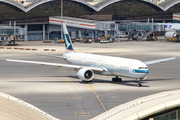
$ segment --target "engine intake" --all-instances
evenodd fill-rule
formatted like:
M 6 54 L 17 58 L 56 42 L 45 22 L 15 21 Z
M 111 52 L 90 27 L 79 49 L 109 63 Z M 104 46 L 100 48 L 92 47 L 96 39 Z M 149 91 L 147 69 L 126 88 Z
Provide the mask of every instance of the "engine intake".
M 172 38 L 176 37 L 176 33 L 174 32 L 166 32 L 165 34 L 165 38 Z
M 94 77 L 94 73 L 91 69 L 85 68 L 83 68 L 79 70 L 77 74 L 78 74 L 78 77 L 84 81 L 91 81 Z

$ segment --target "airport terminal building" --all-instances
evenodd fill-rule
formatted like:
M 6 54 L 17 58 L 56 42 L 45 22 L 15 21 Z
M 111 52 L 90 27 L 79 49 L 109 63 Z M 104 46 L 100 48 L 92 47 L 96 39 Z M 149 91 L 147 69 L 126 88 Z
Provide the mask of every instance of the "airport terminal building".
M 157 25 L 156 23 L 179 22 L 180 20 L 180 0 L 63 0 L 63 21 L 67 26 L 72 39 L 81 38 L 89 38 L 93 39 L 103 35 L 104 34 L 109 34 L 113 36 L 119 31 L 134 30 L 142 32 L 142 30 L 147 31 L 156 31 L 163 32 L 164 26 Z M 14 34 L 22 35 L 24 41 L 43 40 L 53 40 L 61 38 L 61 0 L 0 0 L 0 38 Z M 121 104 L 91 119 L 92 120 L 169 120 L 180 120 L 180 90 L 174 91 L 168 91 L 166 92 L 162 89 L 156 92 L 161 92 L 161 93 L 140 98 L 134 100 L 124 104 Z M 36 108 L 16 98 L 0 93 L 1 107 L 0 118 L 2 116 L 19 118 L 34 119 L 38 118 L 55 120 L 57 119 Z M 73 91 L 67 91 L 70 96 L 66 96 L 61 99 L 56 99 L 56 101 L 67 100 L 75 100 L 82 99 L 82 97 L 78 95 L 76 99 L 74 94 L 75 90 Z M 47 75 L 42 77 L 42 82 L 39 80 L 38 83 L 41 84 L 41 87 L 37 86 L 40 90 L 42 86 L 45 82 L 45 87 L 49 85 L 49 76 Z M 163 52 L 157 53 L 161 50 L 156 50 L 138 51 L 138 55 L 141 52 L 148 55 L 154 54 L 154 51 L 156 51 L 156 57 L 161 53 L 165 53 L 162 48 Z M 107 91 L 111 91 L 116 91 L 118 95 L 123 90 L 119 89 L 109 89 L 107 86 L 104 96 L 106 96 Z M 177 49 L 173 49 L 172 47 L 168 49 L 168 53 L 174 55 L 178 55 Z M 175 89 L 180 86 L 176 82 L 172 73 L 172 76 L 168 76 L 167 80 L 173 80 L 177 86 Z M 19 84 L 21 80 L 18 79 L 17 83 L 11 80 L 8 81 L 14 84 Z M 22 71 L 28 70 L 29 68 L 22 66 L 20 66 Z M 30 78 L 23 78 L 23 83 L 30 84 L 26 80 Z M 93 110 L 98 108 L 102 109 L 98 105 L 92 106 Z M 34 93 L 28 90 L 22 94 L 31 94 Z M 138 90 L 137 94 L 143 94 L 143 89 Z M 113 95 L 111 99 L 121 99 Z M 69 108 L 75 104 L 66 104 Z M 59 85 L 59 80 L 52 82 Z M 72 83 L 65 80 L 61 83 Z M 161 84 L 155 83 L 158 89 Z M 85 85 L 86 95 L 89 92 Z M 54 69 L 58 75 L 60 70 Z M 110 102 L 104 97 L 104 98 L 107 104 Z M 18 71 L 17 67 L 13 65 L 14 69 Z M 24 114 L 24 110 L 31 113 Z M 166 82 L 167 86 L 169 86 L 169 81 Z M 10 86 L 12 90 L 17 89 Z M 100 102 L 96 100 L 97 101 L 91 104 L 98 103 Z M 163 70 L 161 74 L 166 74 Z M 38 94 L 42 94 L 41 89 Z M 60 94 L 55 92 L 55 96 Z M 85 99 L 88 103 L 89 98 Z M 173 50 L 177 52 L 177 53 L 171 52 Z M 40 79 L 39 73 L 37 78 Z M 32 83 L 35 81 L 28 80 Z M 175 62 L 174 66 L 178 66 Z M 43 70 L 41 74 L 45 74 Z M 57 104 L 53 104 L 53 106 L 57 106 Z M 47 80 L 47 85 L 46 85 L 45 80 Z M 171 85 L 173 90 L 174 85 Z M 82 102 L 77 103 L 82 105 Z M 109 54 L 113 52 L 110 50 Z M 46 76 L 48 78 L 43 80 Z M 66 105 L 61 103 L 64 107 Z M 11 109 L 13 113 L 9 112 Z M 30 118 L 31 116 L 37 118 Z M 134 57 L 135 55 L 129 54 Z M 11 78 L 14 79 L 15 75 Z M 42 98 L 45 99 L 46 95 Z M 142 49 L 146 49 L 146 45 L 145 47 Z M 7 67 L 4 64 L 3 67 Z M 69 71 L 63 71 L 64 73 Z M 163 79 L 159 79 L 160 82 Z M 24 86 L 25 89 L 28 86 Z M 58 97 L 54 97 L 51 100 Z M 44 107 L 50 107 L 49 105 Z M 18 108 L 24 108 L 19 110 Z M 89 112 L 86 112 L 89 116 Z M 77 115 L 76 111 L 74 114 Z M 35 77 L 31 75 L 32 78 Z M 80 108 L 79 106 L 74 106 Z M 120 97 L 127 96 L 125 95 Z M 127 46 L 131 46 L 132 44 Z M 54 84 L 52 84 L 53 88 Z M 152 88 L 154 92 L 153 86 Z M 38 115 L 38 117 L 34 115 Z
M 67 23 L 71 23 L 68 25 L 70 33 L 72 31 L 72 35 L 78 38 L 84 35 L 85 38 L 91 38 L 101 36 L 104 34 L 104 31 L 109 31 L 114 30 L 120 27 L 113 24 L 117 23 L 122 23 L 127 21 L 136 22 L 147 22 L 147 21 L 151 22 L 152 17 L 154 22 L 169 22 L 171 21 L 178 22 L 179 18 L 178 16 L 174 16 L 174 13 L 179 13 L 180 1 L 174 0 L 122 0 L 84 0 L 63 0 L 63 15 L 65 16 Z M 61 0 L 27 0 L 22 2 L 22 0 L 1 0 L 0 5 L 1 10 L 0 11 L 0 23 L 4 25 L 9 25 L 10 20 L 13 26 L 13 22 L 16 21 L 17 25 L 26 29 L 24 40 L 43 40 L 60 38 L 60 30 L 61 32 L 60 21 L 61 21 L 59 16 L 61 15 Z M 76 27 L 75 24 L 79 24 Z M 111 34 L 114 35 L 113 31 Z M 81 21 L 78 23 L 76 22 Z

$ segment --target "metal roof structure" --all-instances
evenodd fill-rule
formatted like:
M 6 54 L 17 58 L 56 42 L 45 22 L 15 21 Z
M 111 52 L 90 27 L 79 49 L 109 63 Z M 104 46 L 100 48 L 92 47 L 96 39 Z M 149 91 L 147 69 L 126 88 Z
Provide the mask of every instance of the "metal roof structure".
M 11 119 L 16 120 L 14 119 L 25 120 L 29 119 L 30 120 L 34 119 L 41 120 L 61 120 L 59 119 L 58 119 L 39 109 L 34 106 L 19 99 L 9 95 L 2 93 L 0 93 L 0 102 L 1 100 L 0 104 L 1 108 L 0 106 L 0 118 L 3 119 L 9 120 Z
M 111 109 L 89 120 L 140 120 L 144 119 L 146 120 L 150 118 L 155 115 L 161 115 L 163 111 L 164 112 L 172 111 L 179 108 L 180 106 L 180 90 L 174 90 L 176 91 L 171 91 L 163 92 L 136 99 L 136 100 L 131 101 L 124 104 L 122 104 Z
M 37 0 L 31 4 L 30 4 L 26 6 L 24 6 L 12 0 L 0 0 L 0 2 L 3 2 L 9 4 L 18 8 L 25 12 L 27 12 L 38 6 L 43 4 L 46 3 L 53 1 L 57 1 L 55 0 Z M 109 5 L 110 5 L 117 2 L 124 1 L 126 0 L 104 0 L 94 5 L 90 5 L 90 4 L 84 1 L 80 0 L 69 0 L 71 1 L 83 4 L 92 9 L 96 11 L 97 12 L 101 10 Z M 164 2 L 160 4 L 157 4 L 151 1 L 147 0 L 140 0 L 140 1 L 148 3 L 153 5 L 159 8 L 164 11 L 165 11 L 177 4 L 180 3 L 180 0 L 167 0 Z

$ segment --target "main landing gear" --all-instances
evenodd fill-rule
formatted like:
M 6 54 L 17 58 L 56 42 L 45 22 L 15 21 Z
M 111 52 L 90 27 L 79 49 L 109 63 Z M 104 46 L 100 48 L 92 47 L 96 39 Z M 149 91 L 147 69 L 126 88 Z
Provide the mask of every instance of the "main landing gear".
M 138 82 L 137 86 L 140 87 L 142 86 L 141 81 L 141 79 L 137 78 L 137 82 Z
M 122 79 L 120 77 L 119 79 L 117 75 L 115 78 L 112 78 L 113 83 L 114 82 L 122 82 Z

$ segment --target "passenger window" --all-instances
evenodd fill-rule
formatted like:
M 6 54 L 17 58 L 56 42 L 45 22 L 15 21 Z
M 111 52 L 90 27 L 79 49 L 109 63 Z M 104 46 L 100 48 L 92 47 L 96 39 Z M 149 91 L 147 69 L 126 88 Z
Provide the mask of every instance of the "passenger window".
M 147 67 L 139 67 L 139 69 L 147 69 Z

